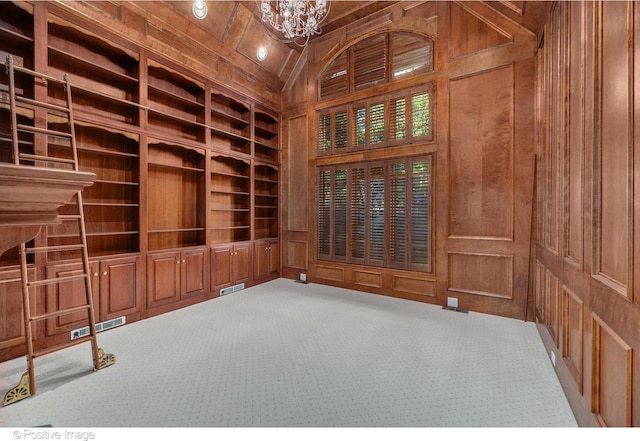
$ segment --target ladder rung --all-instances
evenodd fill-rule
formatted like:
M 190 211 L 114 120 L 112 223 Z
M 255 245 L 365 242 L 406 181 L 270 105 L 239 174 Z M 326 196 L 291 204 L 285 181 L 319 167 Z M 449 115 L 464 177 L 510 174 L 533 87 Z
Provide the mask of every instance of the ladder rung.
M 23 280 L 20 278 L 15 278 L 11 279 L 8 279 L 0 280 L 0 284 L 11 283 L 20 282 Z
M 45 79 L 49 81 L 57 82 L 62 84 L 66 84 L 65 80 L 57 78 L 41 73 L 35 71 L 21 66 L 14 65 L 13 66 L 14 71 L 28 74 L 38 78 Z
M 54 311 L 47 313 L 39 315 L 32 316 L 30 319 L 31 322 L 41 321 L 50 318 L 57 317 L 74 313 L 86 310 L 90 308 L 89 304 L 66 309 Z
M 66 215 L 58 215 L 58 218 L 63 221 L 74 220 L 78 220 L 81 218 L 79 214 L 70 214 Z
M 54 163 L 75 164 L 75 161 L 71 159 L 60 158 L 29 154 L 21 153 L 20 155 L 20 159 L 36 161 L 40 161 Z
M 32 356 L 34 358 L 40 357 L 47 354 L 68 348 L 95 339 L 95 336 L 91 335 L 87 335 L 70 341 L 63 344 L 58 345 L 51 347 L 42 349 L 34 352 Z
M 37 127 L 20 124 L 18 124 L 17 129 L 24 132 L 28 132 L 47 135 L 48 136 L 56 137 L 66 139 L 71 139 L 72 137 L 71 133 L 69 133 L 53 130 Z
M 14 98 L 19 102 L 29 106 L 33 108 L 40 108 L 47 109 L 51 111 L 58 112 L 66 115 L 70 113 L 70 109 L 54 104 L 43 102 L 38 101 L 18 95 Z
M 49 252 L 69 251 L 83 249 L 85 245 L 81 244 L 74 244 L 70 245 L 60 245 L 56 246 L 40 247 L 26 248 L 26 253 Z
M 66 276 L 50 279 L 44 279 L 26 283 L 28 287 L 34 287 L 54 284 L 74 281 L 89 277 L 87 274 L 77 274 L 79 275 Z

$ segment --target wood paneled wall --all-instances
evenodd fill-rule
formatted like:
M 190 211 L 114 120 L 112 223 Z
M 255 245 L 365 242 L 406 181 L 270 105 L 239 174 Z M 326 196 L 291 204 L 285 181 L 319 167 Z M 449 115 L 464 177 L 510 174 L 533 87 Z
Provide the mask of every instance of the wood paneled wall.
M 610 426 L 640 426 L 640 356 L 640 268 L 635 257 L 640 255 L 640 184 L 640 155 L 639 121 L 637 111 L 639 93 L 640 9 L 634 1 L 560 2 L 550 4 L 546 22 L 540 34 L 537 56 L 537 153 L 535 279 L 536 318 L 547 349 L 557 357 L 556 370 L 580 424 Z
M 288 161 L 283 168 L 283 202 L 282 206 L 283 276 L 297 278 L 303 272 L 312 281 L 441 305 L 445 305 L 448 297 L 456 297 L 460 308 L 522 319 L 534 317 L 529 287 L 534 161 L 534 99 L 536 35 L 485 4 L 478 2 L 402 2 L 315 40 L 308 47 L 304 64 L 299 64 L 295 81 L 290 81 L 283 92 L 284 154 Z M 431 272 L 425 273 L 324 261 L 316 259 L 315 179 L 317 166 L 433 153 L 433 263 Z M 435 81 L 434 141 L 377 150 L 367 150 L 335 157 L 317 157 L 316 146 L 317 77 L 326 66 L 345 49 L 377 32 L 394 30 L 429 35 L 434 41 L 434 71 L 406 80 L 406 89 L 428 81 Z M 396 90 L 403 87 L 396 83 L 356 92 L 358 100 Z

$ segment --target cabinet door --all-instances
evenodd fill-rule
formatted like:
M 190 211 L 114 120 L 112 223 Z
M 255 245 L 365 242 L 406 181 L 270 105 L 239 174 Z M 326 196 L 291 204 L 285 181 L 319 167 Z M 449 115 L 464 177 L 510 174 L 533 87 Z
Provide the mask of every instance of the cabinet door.
M 234 251 L 232 263 L 232 283 L 234 284 L 250 282 L 251 264 L 251 255 L 250 244 L 236 244 L 234 247 Z
M 179 252 L 166 252 L 164 253 L 155 253 L 147 256 L 147 268 L 148 272 L 147 279 L 147 294 L 146 304 L 148 308 L 152 308 L 174 302 L 180 300 L 180 271 L 181 273 L 180 265 L 181 257 Z
M 230 245 L 222 245 L 211 248 L 211 260 L 210 264 L 211 282 L 212 289 L 215 291 L 232 285 L 231 256 L 232 249 Z
M 260 278 L 268 275 L 269 273 L 270 258 L 269 253 L 269 241 L 256 241 L 254 244 L 254 278 Z
M 100 261 L 100 317 L 99 321 L 103 321 L 135 313 L 141 310 L 141 297 L 140 260 L 140 256 L 133 256 Z
M 280 266 L 280 255 L 279 242 L 275 241 L 270 241 L 269 248 L 269 274 L 278 274 Z
M 46 311 L 51 312 L 73 308 L 87 304 L 85 280 L 80 279 L 69 282 L 47 285 L 46 290 Z M 89 325 L 87 309 L 79 312 L 53 317 L 46 320 L 46 336 L 56 335 Z M 47 266 L 45 271 L 47 279 L 58 277 L 69 277 L 83 274 L 82 263 L 54 263 Z M 94 291 L 94 283 L 92 287 L 94 314 L 94 319 L 98 318 L 100 313 L 98 303 L 99 289 Z M 97 265 L 94 261 L 91 265 L 90 277 L 97 269 Z
M 205 294 L 207 282 L 206 248 L 199 248 L 182 252 L 182 259 L 180 263 L 181 269 L 182 298 L 185 298 L 201 294 Z
M 25 350 L 25 338 L 22 305 L 22 285 L 20 279 L 21 276 L 19 268 L 14 267 L 0 270 L 0 361 L 4 361 L 11 358 L 24 354 Z M 36 305 L 35 300 L 32 295 L 32 300 L 30 305 L 31 311 L 35 311 Z M 14 353 L 8 350 L 15 347 L 19 347 L 19 353 Z M 29 269 L 30 277 L 34 276 L 32 269 Z

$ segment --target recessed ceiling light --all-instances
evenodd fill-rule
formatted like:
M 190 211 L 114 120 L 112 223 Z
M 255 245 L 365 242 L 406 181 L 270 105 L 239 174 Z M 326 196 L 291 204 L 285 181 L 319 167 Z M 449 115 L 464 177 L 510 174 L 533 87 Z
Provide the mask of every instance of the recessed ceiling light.
M 264 61 L 267 58 L 268 52 L 267 48 L 263 46 L 261 46 L 258 50 L 256 55 L 258 60 L 260 61 Z
M 206 4 L 203 0 L 196 0 L 193 5 L 192 10 L 195 17 L 199 19 L 204 19 L 206 16 L 208 12 L 208 8 Z

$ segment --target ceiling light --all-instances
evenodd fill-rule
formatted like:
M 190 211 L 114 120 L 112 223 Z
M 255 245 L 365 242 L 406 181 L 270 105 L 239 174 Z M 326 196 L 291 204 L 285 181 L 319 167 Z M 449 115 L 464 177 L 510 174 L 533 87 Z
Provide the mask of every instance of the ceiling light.
M 208 8 L 206 4 L 203 0 L 196 0 L 193 5 L 192 10 L 193 13 L 196 18 L 200 19 L 204 19 L 206 16 L 208 12 Z
M 330 8 L 330 0 L 260 0 L 260 12 L 261 22 L 266 31 L 275 39 L 282 42 L 289 43 L 293 42 L 299 46 L 305 46 L 308 42 L 311 35 L 318 34 L 322 32 L 320 25 L 327 16 Z
M 267 58 L 268 52 L 267 48 L 263 46 L 262 46 L 258 48 L 256 56 L 259 61 L 263 61 Z

